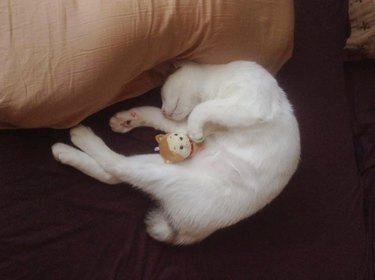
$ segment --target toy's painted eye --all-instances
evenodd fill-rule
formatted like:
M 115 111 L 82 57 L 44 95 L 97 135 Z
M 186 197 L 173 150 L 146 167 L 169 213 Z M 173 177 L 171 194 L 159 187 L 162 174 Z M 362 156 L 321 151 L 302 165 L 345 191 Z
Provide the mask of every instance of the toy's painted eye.
M 183 150 L 183 146 L 180 146 L 180 150 Z
M 179 138 L 182 142 L 183 138 L 183 137 L 179 137 Z
M 178 136 L 178 134 L 176 133 L 173 135 Z

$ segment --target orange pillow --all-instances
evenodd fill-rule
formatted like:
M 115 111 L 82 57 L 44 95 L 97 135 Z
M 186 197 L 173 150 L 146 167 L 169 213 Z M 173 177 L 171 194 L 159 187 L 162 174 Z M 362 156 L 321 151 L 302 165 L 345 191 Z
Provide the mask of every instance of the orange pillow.
M 129 0 L 125 1 L 109 0 L 105 1 L 93 0 L 40 0 L 36 8 L 34 1 L 8 1 L 3 8 L 0 17 L 0 128 L 33 127 L 51 127 L 60 128 L 73 126 L 89 115 L 116 102 L 139 95 L 162 84 L 173 61 L 183 59 L 194 60 L 201 63 L 223 63 L 235 60 L 254 60 L 266 67 L 271 73 L 276 73 L 291 55 L 293 44 L 293 0 L 260 1 L 254 0 L 241 0 L 223 1 L 211 0 L 149 1 Z

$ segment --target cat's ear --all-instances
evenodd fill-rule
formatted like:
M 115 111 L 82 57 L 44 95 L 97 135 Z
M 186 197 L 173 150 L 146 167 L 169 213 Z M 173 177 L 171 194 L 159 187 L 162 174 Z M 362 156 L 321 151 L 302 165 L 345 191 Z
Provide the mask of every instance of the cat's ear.
M 158 144 L 160 144 L 165 136 L 165 134 L 159 134 L 155 136 L 155 140 L 156 140 Z
M 156 75 L 156 79 L 157 78 L 164 82 L 167 77 L 185 65 L 189 64 L 193 64 L 194 62 L 187 60 L 169 60 L 171 61 L 164 62 L 157 65 L 151 70 L 151 75 Z

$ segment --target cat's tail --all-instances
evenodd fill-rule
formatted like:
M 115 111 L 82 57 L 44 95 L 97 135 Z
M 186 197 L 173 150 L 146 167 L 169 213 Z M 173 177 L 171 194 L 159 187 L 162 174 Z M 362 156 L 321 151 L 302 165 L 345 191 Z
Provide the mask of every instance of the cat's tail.
M 149 212 L 145 220 L 145 222 L 148 234 L 153 238 L 159 241 L 169 243 L 176 245 L 185 245 L 195 243 L 200 241 L 208 235 L 203 235 L 187 233 L 178 228 L 162 209 L 156 208 Z
M 167 218 L 162 210 L 158 208 L 155 208 L 149 212 L 145 220 L 145 222 L 148 234 L 155 239 L 159 241 L 164 242 L 172 243 L 175 238 L 176 234 L 177 236 L 177 231 L 169 224 L 171 223 Z

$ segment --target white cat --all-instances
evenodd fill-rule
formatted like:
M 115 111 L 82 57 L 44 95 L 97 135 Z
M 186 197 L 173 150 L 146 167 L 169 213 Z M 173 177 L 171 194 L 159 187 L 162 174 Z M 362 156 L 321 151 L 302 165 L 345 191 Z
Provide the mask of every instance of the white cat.
M 200 241 L 217 230 L 234 224 L 260 210 L 281 192 L 297 168 L 300 155 L 300 141 L 298 125 L 291 106 L 283 91 L 272 76 L 260 66 L 252 62 L 237 61 L 222 65 L 201 65 L 191 62 L 185 63 L 168 78 L 162 89 L 162 109 L 144 106 L 118 113 L 110 119 L 110 125 L 114 131 L 124 133 L 135 127 L 148 126 L 168 132 L 186 132 L 196 142 L 204 141 L 205 148 L 190 159 L 177 164 L 165 164 L 159 154 L 136 155 L 127 157 L 113 152 L 87 127 L 79 126 L 71 130 L 71 140 L 82 151 L 64 144 L 58 143 L 52 146 L 53 156 L 60 162 L 70 165 L 91 176 L 105 183 L 114 184 L 126 182 L 147 193 L 159 202 L 159 205 L 148 214 L 145 220 L 148 233 L 157 240 L 176 244 L 187 244 Z

